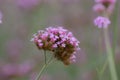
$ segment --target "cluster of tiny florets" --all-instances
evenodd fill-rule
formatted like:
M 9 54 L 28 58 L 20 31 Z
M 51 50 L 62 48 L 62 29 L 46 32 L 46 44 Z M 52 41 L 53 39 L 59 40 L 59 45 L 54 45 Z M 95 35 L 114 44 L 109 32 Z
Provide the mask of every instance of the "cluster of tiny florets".
M 76 56 L 75 55 L 76 51 L 79 50 L 79 41 L 73 36 L 72 32 L 70 32 L 62 27 L 51 27 L 47 28 L 45 30 L 41 30 L 37 32 L 37 33 L 33 35 L 32 41 L 37 45 L 38 49 L 46 50 L 54 52 L 53 53 L 54 57 L 58 59 L 59 60 L 60 60 L 66 65 L 70 64 L 70 63 L 75 61 Z
M 111 14 L 113 12 L 114 6 L 116 2 L 116 0 L 95 0 L 96 3 L 94 7 L 93 6 L 94 11 L 98 12 L 99 13 L 104 13 L 102 12 L 107 11 L 108 14 Z
M 96 3 L 100 3 L 104 5 L 105 6 L 109 6 L 109 5 L 117 3 L 116 2 L 116 0 L 95 0 Z
M 98 27 L 99 28 L 107 28 L 108 26 L 111 22 L 109 19 L 109 17 L 113 11 L 115 3 L 116 3 L 116 0 L 95 0 L 96 3 L 93 8 L 94 11 L 101 14 L 103 16 L 98 16 L 94 21 L 94 25 Z
M 98 16 L 94 21 L 95 26 L 98 26 L 98 28 L 107 28 L 110 23 L 111 23 L 109 19 L 105 17 Z

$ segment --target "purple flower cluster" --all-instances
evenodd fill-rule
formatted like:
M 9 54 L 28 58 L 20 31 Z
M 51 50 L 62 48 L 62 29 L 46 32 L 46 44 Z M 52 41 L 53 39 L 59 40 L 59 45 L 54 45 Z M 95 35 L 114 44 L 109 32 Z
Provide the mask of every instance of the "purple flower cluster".
M 8 41 L 5 45 L 6 48 L 7 58 L 1 59 L 0 57 L 0 80 L 11 80 L 21 78 L 19 77 L 24 78 L 26 76 L 30 76 L 31 73 L 32 75 L 33 69 L 38 65 L 35 63 L 35 59 L 27 59 L 26 61 L 26 58 L 23 62 L 23 58 L 21 58 L 23 47 L 24 46 L 23 41 L 18 38 L 16 39 L 8 40 Z M 22 59 L 22 63 L 21 61 Z
M 99 12 L 97 13 L 102 13 L 107 12 L 109 15 L 113 12 L 114 6 L 116 2 L 116 0 L 95 0 L 96 3 L 94 7 L 93 6 L 94 11 Z
M 38 5 L 40 5 L 38 4 L 42 1 L 40 0 L 16 0 L 17 5 L 22 8 L 25 9 L 30 9 Z
M 105 17 L 98 16 L 94 21 L 95 26 L 98 26 L 98 28 L 107 28 L 110 23 L 111 23 L 109 19 Z
M 36 44 L 39 49 L 41 49 L 51 51 L 53 52 L 54 57 L 61 61 L 66 65 L 70 64 L 70 63 L 75 61 L 76 56 L 75 55 L 76 51 L 80 49 L 79 46 L 79 41 L 73 36 L 72 32 L 70 32 L 62 27 L 51 27 L 47 28 L 45 30 L 41 30 L 36 33 L 32 39 L 32 41 Z
M 114 4 L 115 4 L 116 0 L 95 0 L 96 3 L 101 3 L 105 5 L 106 3 L 106 5 L 109 4 L 107 5 Z
M 115 3 L 116 3 L 116 0 L 95 0 L 96 3 L 94 7 L 93 8 L 94 11 L 98 13 L 101 13 L 103 15 L 98 17 L 94 20 L 94 25 L 97 26 L 99 27 L 97 28 L 107 28 L 108 26 L 111 22 L 108 17 L 110 16 L 113 11 Z M 104 17 L 103 18 L 103 16 L 104 16 Z
M 9 80 L 15 77 L 25 77 L 27 75 L 31 74 L 31 72 L 34 67 L 34 65 L 31 65 L 34 63 L 28 62 L 20 64 L 10 63 L 4 63 L 4 65 L 0 65 L 0 79 L 5 80 Z

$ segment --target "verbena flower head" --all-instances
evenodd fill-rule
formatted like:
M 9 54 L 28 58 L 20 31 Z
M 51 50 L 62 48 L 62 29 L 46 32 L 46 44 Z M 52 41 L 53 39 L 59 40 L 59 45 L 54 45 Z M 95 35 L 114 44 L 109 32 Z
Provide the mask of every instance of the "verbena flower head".
M 116 2 L 116 0 L 95 0 L 96 3 L 100 3 L 104 5 L 106 8 L 110 6 L 111 4 L 115 4 Z
M 100 17 L 97 17 L 94 21 L 94 25 L 97 26 L 99 27 L 97 28 L 107 28 L 110 23 L 111 23 L 109 19 L 108 18 L 99 16 Z
M 16 0 L 16 4 L 20 7 L 24 9 L 31 9 L 36 6 L 42 1 L 40 0 Z
M 103 13 L 105 10 L 106 9 L 104 5 L 99 3 L 95 5 L 94 4 L 93 9 L 94 11 L 99 13 Z
M 70 32 L 62 27 L 58 27 L 60 26 L 56 27 L 51 27 L 44 29 L 46 30 L 41 30 L 37 32 L 37 33 L 33 35 L 32 41 L 35 43 L 39 50 L 40 49 L 51 51 L 53 52 L 54 57 L 61 61 L 66 65 L 68 65 L 72 62 L 74 62 L 76 57 L 75 56 L 76 51 L 79 50 L 79 41 L 73 36 L 72 32 Z

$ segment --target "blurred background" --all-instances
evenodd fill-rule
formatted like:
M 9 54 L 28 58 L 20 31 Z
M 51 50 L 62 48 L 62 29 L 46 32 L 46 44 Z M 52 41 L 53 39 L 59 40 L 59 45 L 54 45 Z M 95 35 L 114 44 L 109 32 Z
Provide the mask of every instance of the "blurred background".
M 99 15 L 93 11 L 94 0 L 0 0 L 0 19 L 2 20 L 2 24 L 0 24 L 0 80 L 34 80 L 41 68 L 44 63 L 44 58 L 43 51 L 38 50 L 35 44 L 33 44 L 30 40 L 33 34 L 37 32 L 38 30 L 43 29 L 50 26 L 57 26 L 55 25 L 61 26 L 73 32 L 74 36 L 76 36 L 80 42 L 80 45 L 81 51 L 78 52 L 77 57 L 76 63 L 66 66 L 61 62 L 59 61 L 55 61 L 51 64 L 49 66 L 46 71 L 42 74 L 41 80 L 99 80 L 99 77 L 101 77 L 101 80 L 111 80 L 108 66 L 107 65 L 103 75 L 99 75 L 97 71 L 101 70 L 105 61 L 107 57 L 105 51 L 103 35 L 102 29 L 99 29 L 93 25 L 93 19 Z M 116 7 L 111 17 L 112 24 L 109 28 L 110 36 L 112 45 L 115 45 L 115 60 L 118 76 L 120 80 L 120 38 L 118 30 L 120 29 L 120 25 L 118 23 L 120 23 L 120 15 L 118 15 L 118 17 L 116 14 L 117 12 Z M 115 17 L 116 17 L 117 16 L 117 23 Z M 120 14 L 120 9 L 119 12 Z M 117 25 L 119 26 L 114 26 Z

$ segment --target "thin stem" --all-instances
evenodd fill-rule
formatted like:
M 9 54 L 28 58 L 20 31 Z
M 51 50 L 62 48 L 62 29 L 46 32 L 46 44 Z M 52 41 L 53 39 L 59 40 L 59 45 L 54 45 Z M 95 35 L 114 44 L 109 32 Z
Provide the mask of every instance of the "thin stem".
M 39 80 L 43 72 L 46 68 L 52 61 L 53 59 L 53 55 L 48 61 L 48 63 L 46 60 L 46 62 L 43 66 L 36 78 L 35 80 Z
M 114 39 L 113 42 L 113 53 L 115 53 L 116 44 L 118 35 L 117 32 L 118 34 L 118 19 L 119 15 L 118 17 L 119 13 L 118 15 L 119 11 L 119 1 L 117 0 L 117 2 L 115 8 L 115 14 L 112 16 L 114 16 L 113 21 L 114 24 L 113 27 L 114 25 L 113 30 L 113 36 L 114 34 L 113 39 Z
M 44 55 L 45 59 L 44 57 L 45 61 L 45 65 L 47 60 L 46 55 L 46 50 L 44 50 Z
M 104 75 L 103 74 L 107 66 L 108 61 L 106 60 L 100 72 L 100 75 Z
M 43 66 L 35 80 L 39 80 L 43 72 L 46 68 L 52 61 L 52 60 L 49 61 L 47 61 L 49 62 L 44 65 Z
M 103 80 L 102 77 L 105 70 L 107 66 L 108 61 L 107 59 L 104 63 L 103 67 L 101 69 L 97 68 L 96 69 L 98 76 L 99 80 Z
M 106 49 L 108 60 L 109 67 L 111 75 L 112 80 L 118 80 L 117 76 L 116 67 L 115 69 L 115 64 L 114 60 L 113 53 L 110 43 L 108 32 L 108 31 L 107 27 L 105 30 L 104 28 L 104 35 L 105 41 Z
M 45 69 L 47 66 L 47 64 L 43 65 L 42 69 L 40 71 L 35 80 L 39 80 L 40 76 L 41 78 L 42 73 Z
M 101 80 L 101 76 L 98 68 L 96 68 L 98 79 L 99 80 Z

